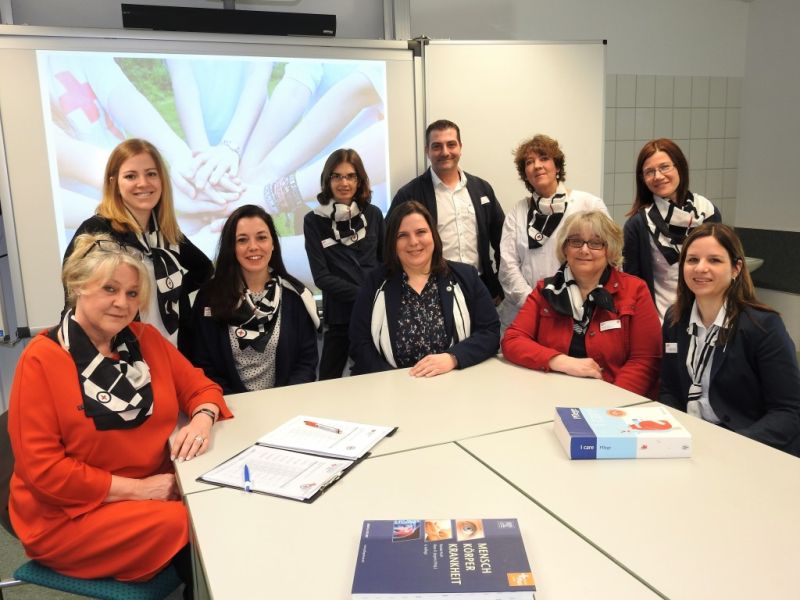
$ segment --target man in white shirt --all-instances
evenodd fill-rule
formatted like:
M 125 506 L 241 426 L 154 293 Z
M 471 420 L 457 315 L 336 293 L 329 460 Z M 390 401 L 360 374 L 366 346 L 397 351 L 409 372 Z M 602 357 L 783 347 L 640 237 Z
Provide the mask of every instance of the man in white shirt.
M 459 168 L 462 146 L 459 127 L 450 120 L 438 120 L 427 126 L 425 151 L 431 166 L 420 176 L 407 183 L 396 193 L 389 210 L 408 200 L 418 200 L 430 211 L 443 243 L 443 254 L 445 259 L 470 264 L 476 268 L 497 304 L 502 298 L 502 291 L 497 275 L 500 254 L 499 250 L 504 218 L 504 213 L 489 182 L 463 171 Z

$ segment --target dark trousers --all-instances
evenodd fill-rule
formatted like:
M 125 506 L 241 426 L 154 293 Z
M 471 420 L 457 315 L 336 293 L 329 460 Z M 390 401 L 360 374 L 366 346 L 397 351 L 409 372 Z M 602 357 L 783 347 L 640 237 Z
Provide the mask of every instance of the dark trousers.
M 348 324 L 329 324 L 326 328 L 323 339 L 323 344 L 319 368 L 319 380 L 335 379 L 341 377 L 348 360 L 349 345 Z

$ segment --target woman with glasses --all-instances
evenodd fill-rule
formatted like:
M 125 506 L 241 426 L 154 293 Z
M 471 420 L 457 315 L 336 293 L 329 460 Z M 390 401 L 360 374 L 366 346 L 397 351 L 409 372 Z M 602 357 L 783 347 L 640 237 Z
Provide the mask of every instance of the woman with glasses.
M 519 201 L 507 215 L 504 223 L 500 251 L 499 279 L 506 297 L 500 311 L 505 325 L 511 322 L 539 280 L 554 273 L 559 267 L 554 240 L 564 219 L 570 215 L 583 210 L 599 210 L 607 213 L 607 208 L 601 199 L 582 191 L 567 189 L 564 183 L 566 178 L 565 157 L 557 141 L 544 134 L 539 134 L 521 143 L 514 153 L 514 162 L 520 178 L 531 195 Z
M 173 205 L 173 195 L 166 166 L 158 150 L 150 143 L 141 139 L 128 139 L 120 144 L 112 151 L 106 164 L 102 198 L 95 215 L 86 220 L 78 229 L 65 254 L 65 261 L 72 255 L 76 238 L 83 233 L 102 233 L 110 235 L 113 240 L 140 251 L 153 288 L 144 318 L 185 354 L 191 351 L 191 295 L 211 276 L 213 269 L 211 261 L 179 229 Z
M 800 456 L 800 374 L 794 345 L 779 315 L 772 309 L 757 300 L 745 260 L 742 244 L 731 227 L 709 223 L 694 229 L 683 245 L 679 263 L 679 277 L 676 302 L 669 310 L 663 326 L 664 352 L 659 400 L 668 405 L 794 455 Z
M 320 179 L 321 190 L 317 197 L 320 204 L 304 217 L 305 246 L 314 283 L 322 292 L 325 329 L 319 372 L 319 380 L 340 378 L 347 363 L 350 344 L 348 329 L 354 302 L 367 273 L 381 262 L 385 227 L 382 212 L 370 203 L 372 195 L 370 183 L 361 158 L 354 149 L 337 149 L 326 160 Z
M 194 307 L 196 332 L 192 360 L 210 378 L 221 385 L 225 394 L 265 389 L 315 381 L 318 357 L 316 332 L 319 322 L 314 297 L 299 281 L 288 273 L 283 261 L 280 242 L 271 216 L 258 206 L 246 205 L 235 210 L 225 222 L 220 236 L 215 275 L 198 294 Z
M 473 266 L 444 259 L 442 242 L 429 211 L 419 202 L 410 200 L 397 205 L 389 214 L 383 265 L 369 274 L 357 297 L 350 328 L 351 354 L 354 360 L 353 375 L 410 367 L 409 374 L 414 377 L 431 377 L 441 375 L 456 368 L 463 369 L 479 363 L 495 355 L 499 344 L 500 322 L 490 293 Z
M 172 561 L 191 590 L 188 517 L 173 471 L 172 460 L 189 460 L 208 451 L 213 424 L 220 418 L 231 417 L 219 387 L 203 375 L 151 325 L 133 321 L 140 310 L 146 314 L 152 287 L 149 274 L 137 251 L 117 243 L 110 235 L 78 235 L 61 273 L 69 307 L 59 324 L 35 337 L 23 352 L 16 370 L 11 391 L 8 428 L 16 464 L 11 478 L 9 508 L 12 524 L 28 556 L 61 573 L 80 578 L 113 578 L 125 581 L 148 580 Z M 177 425 L 179 410 L 190 417 L 168 442 Z
M 622 243 L 622 230 L 602 211 L 585 211 L 569 216 L 558 232 L 555 249 L 562 265 L 554 275 L 539 282 L 506 332 L 502 342 L 503 355 L 510 361 L 529 368 L 545 371 L 557 371 L 575 376 L 601 379 L 638 394 L 656 397 L 661 348 L 660 325 L 653 301 L 644 282 L 638 278 L 619 271 Z
M 640 277 L 646 282 L 658 310 L 659 318 L 663 321 L 667 309 L 675 300 L 678 278 L 678 262 L 682 244 L 692 229 L 706 222 L 721 222 L 721 212 L 709 200 L 702 196 L 689 191 L 689 167 L 683 152 L 672 140 L 662 138 L 647 142 L 641 149 L 636 164 L 636 196 L 624 227 L 623 268 L 625 272 Z

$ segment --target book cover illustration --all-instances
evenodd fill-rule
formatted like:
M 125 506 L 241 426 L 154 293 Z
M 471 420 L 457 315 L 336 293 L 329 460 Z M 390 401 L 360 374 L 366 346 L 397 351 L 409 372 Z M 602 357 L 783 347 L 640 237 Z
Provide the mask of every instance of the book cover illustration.
M 536 588 L 516 519 L 442 519 L 424 520 L 404 519 L 364 521 L 351 596 L 360 600 L 376 598 L 446 598 L 466 594 L 473 598 L 512 599 L 532 599 Z
M 655 458 L 690 457 L 692 446 L 691 435 L 664 406 L 637 406 L 625 408 L 592 408 L 556 407 L 554 429 L 557 437 L 571 459 Z

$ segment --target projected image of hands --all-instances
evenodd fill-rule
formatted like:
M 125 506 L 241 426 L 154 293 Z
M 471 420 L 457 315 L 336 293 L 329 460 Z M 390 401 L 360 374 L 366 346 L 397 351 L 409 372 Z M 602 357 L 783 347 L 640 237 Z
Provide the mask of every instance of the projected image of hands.
M 48 130 L 47 134 L 55 201 L 62 217 L 62 239 L 69 240 L 76 227 L 93 213 L 100 199 L 106 161 L 110 151 L 125 138 L 142 137 L 155 144 L 168 161 L 177 215 L 182 231 L 213 258 L 222 221 L 241 204 L 259 204 L 275 217 L 289 271 L 311 284 L 302 238 L 302 216 L 315 204 L 324 160 L 335 148 L 352 147 L 362 156 L 373 187 L 373 202 L 384 210 L 388 204 L 387 180 L 386 72 L 382 61 L 318 60 L 230 56 L 149 55 L 43 51 L 38 53 L 40 80 Z

